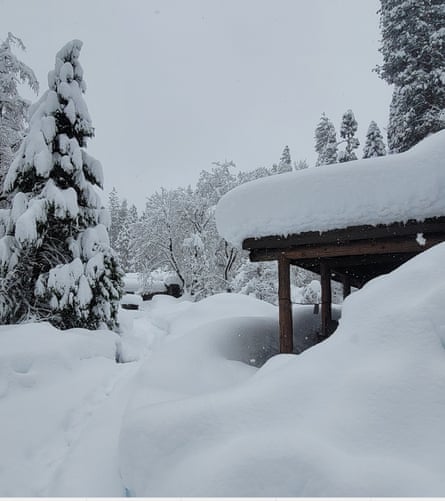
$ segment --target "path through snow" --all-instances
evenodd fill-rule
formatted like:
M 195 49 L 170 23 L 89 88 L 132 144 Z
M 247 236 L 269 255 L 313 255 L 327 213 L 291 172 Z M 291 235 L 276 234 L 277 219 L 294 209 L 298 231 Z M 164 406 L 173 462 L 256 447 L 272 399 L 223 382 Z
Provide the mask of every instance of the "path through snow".
M 68 450 L 54 473 L 46 496 L 104 497 L 124 497 L 126 493 L 119 472 L 119 440 L 122 418 L 131 394 L 132 380 L 139 367 L 150 355 L 152 347 L 158 344 L 166 333 L 152 323 L 150 315 L 150 305 L 145 304 L 142 312 L 121 312 L 121 317 L 126 326 L 121 351 L 128 351 L 131 343 L 135 361 L 116 365 L 109 380 L 100 390 L 91 392 L 91 405 L 84 406 L 72 417 L 70 432 L 72 439 Z
M 72 418 L 69 432 L 70 442 L 60 463 L 54 472 L 45 496 L 55 496 L 96 497 L 100 496 L 121 497 L 125 495 L 125 490 L 120 479 L 118 456 L 118 440 L 123 412 L 127 403 L 129 382 L 138 366 L 138 361 L 128 364 L 120 364 L 116 369 L 107 384 L 97 394 L 93 392 L 91 405 L 83 408 Z
M 126 495 L 119 473 L 118 444 L 122 418 L 130 394 L 131 382 L 140 365 L 150 354 L 152 345 L 158 343 L 165 332 L 151 324 L 148 312 L 141 312 L 134 318 L 125 318 L 126 331 L 121 348 L 130 352 L 137 348 L 142 357 L 131 362 L 115 364 L 115 349 L 120 339 L 112 333 L 92 332 L 77 330 L 61 333 L 47 324 L 30 324 L 21 327 L 0 326 L 0 440 L 2 451 L 0 455 L 0 496 L 109 496 L 118 497 Z

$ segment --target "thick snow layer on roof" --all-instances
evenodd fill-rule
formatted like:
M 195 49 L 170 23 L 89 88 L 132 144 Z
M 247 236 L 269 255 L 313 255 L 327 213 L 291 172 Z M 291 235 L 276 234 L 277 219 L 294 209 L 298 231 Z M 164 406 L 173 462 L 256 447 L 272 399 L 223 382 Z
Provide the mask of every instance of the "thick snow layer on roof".
M 323 231 L 367 224 L 375 225 L 406 221 L 410 219 L 423 220 L 428 217 L 445 216 L 445 130 L 427 138 L 407 152 L 393 155 L 307 169 L 259 179 L 240 186 L 226 194 L 220 201 L 216 210 L 217 229 L 225 239 L 239 246 L 243 240 L 250 237 L 256 238 L 271 235 L 287 235 L 310 231 Z

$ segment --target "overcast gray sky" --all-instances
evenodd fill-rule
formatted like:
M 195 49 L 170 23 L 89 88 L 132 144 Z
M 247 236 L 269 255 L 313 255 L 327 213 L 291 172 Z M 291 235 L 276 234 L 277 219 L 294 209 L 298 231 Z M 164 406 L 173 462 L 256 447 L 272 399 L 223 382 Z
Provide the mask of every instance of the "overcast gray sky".
M 96 129 L 96 137 L 89 142 L 88 151 L 102 162 L 105 175 L 105 193 L 115 185 L 121 195 L 142 209 L 146 196 L 163 186 L 172 187 L 194 184 L 201 170 L 210 168 L 213 161 L 232 159 L 242 171 L 277 162 L 285 145 L 289 145 L 293 160 L 306 159 L 311 163 L 315 162 L 314 130 L 323 111 L 333 121 L 338 131 L 343 112 L 352 108 L 359 125 L 359 137 L 362 143 L 370 121 L 375 119 L 381 128 L 386 127 L 391 90 L 372 70 L 380 61 L 379 47 L 378 0 L 26 0 L 0 0 L 0 39 L 4 39 L 9 31 L 22 38 L 27 48 L 26 54 L 15 52 L 35 70 L 43 91 L 47 88 L 46 75 L 53 67 L 56 52 L 69 40 L 77 37 L 84 42 L 81 58 L 87 84 L 86 100 Z

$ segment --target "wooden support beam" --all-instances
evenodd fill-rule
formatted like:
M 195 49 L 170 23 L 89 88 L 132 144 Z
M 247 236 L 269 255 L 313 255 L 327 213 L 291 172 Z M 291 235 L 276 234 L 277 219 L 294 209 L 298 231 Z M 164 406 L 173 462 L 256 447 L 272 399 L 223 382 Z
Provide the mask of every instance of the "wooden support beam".
M 330 331 L 332 323 L 332 310 L 331 303 L 332 299 L 331 288 L 331 277 L 329 265 L 325 260 L 322 260 L 320 264 L 321 288 L 322 295 L 321 300 L 321 340 L 327 339 L 331 333 Z
M 284 257 L 280 257 L 278 261 L 279 294 L 279 317 L 280 339 L 280 353 L 293 353 L 293 336 L 292 313 L 291 297 L 290 278 L 290 261 Z

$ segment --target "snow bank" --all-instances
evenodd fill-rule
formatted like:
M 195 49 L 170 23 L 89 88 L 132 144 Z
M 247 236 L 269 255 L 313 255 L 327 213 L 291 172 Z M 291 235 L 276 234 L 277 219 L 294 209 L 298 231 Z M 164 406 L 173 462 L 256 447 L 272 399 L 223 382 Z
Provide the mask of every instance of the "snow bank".
M 219 202 L 216 209 L 216 220 L 219 233 L 227 240 L 240 246 L 245 238 L 272 235 L 285 235 L 309 231 L 323 231 L 365 224 L 375 225 L 406 221 L 410 219 L 423 220 L 428 217 L 445 216 L 445 131 L 441 131 L 425 139 L 409 151 L 399 154 L 307 169 L 259 179 L 242 185 L 227 193 Z
M 227 344 L 216 322 L 192 326 L 187 335 L 176 337 L 148 360 L 138 375 L 133 396 L 125 417 L 120 442 L 122 479 L 131 494 L 137 496 L 372 496 L 443 496 L 445 492 L 444 462 L 445 444 L 443 425 L 445 418 L 445 284 L 440 273 L 445 259 L 444 244 L 426 251 L 390 274 L 372 281 L 345 301 L 339 329 L 330 339 L 298 356 L 280 355 L 273 358 L 259 370 L 228 360 Z M 270 318 L 257 316 L 259 322 Z
M 105 400 L 117 368 L 115 360 L 118 336 L 110 331 L 91 331 L 76 329 L 61 332 L 47 323 L 0 327 L 0 496 L 51 496 L 64 474 L 64 461 L 75 449 L 74 445 L 81 432 L 83 425 L 99 401 Z M 123 487 L 108 489 L 114 479 L 109 478 L 100 480 L 102 496 L 106 491 L 111 495 L 122 495 Z M 90 456 L 86 456 L 76 471 L 97 471 L 98 465 L 94 464 Z M 73 482 L 70 489 L 64 489 L 64 495 L 74 495 L 84 488 L 92 496 L 97 491 L 84 485 L 78 486 Z
M 139 360 L 157 345 L 159 338 L 167 335 L 170 342 L 183 337 L 188 344 L 198 344 L 188 349 L 187 353 L 195 349 L 199 352 L 203 350 L 203 345 L 209 345 L 208 349 L 217 350 L 218 355 L 227 359 L 240 361 L 258 367 L 262 366 L 269 358 L 279 352 L 278 335 L 278 307 L 244 294 L 228 294 L 222 293 L 195 303 L 188 301 L 183 298 L 177 299 L 167 296 L 155 296 L 151 301 L 143 303 L 143 312 L 120 310 L 119 319 L 122 330 L 121 336 L 122 342 L 119 351 L 119 359 L 123 361 Z M 321 324 L 320 311 L 314 313 L 313 305 L 293 305 L 293 312 L 295 353 L 303 351 L 317 342 Z M 333 319 L 338 321 L 341 311 L 341 306 L 333 305 Z M 198 331 L 202 332 L 205 340 L 197 340 L 200 335 Z M 218 333 L 209 336 L 208 332 Z M 176 349 L 169 346 L 168 351 Z
M 115 359 L 116 349 L 119 337 L 110 331 L 91 331 L 84 329 L 73 329 L 63 332 L 46 323 L 30 324 L 0 326 L 0 370 L 4 371 L 0 381 L 2 388 L 0 395 L 4 397 L 10 385 L 17 381 L 13 374 L 34 374 L 33 379 L 35 383 L 37 378 L 48 372 L 52 366 L 63 367 L 70 369 L 80 361 L 100 357 Z

